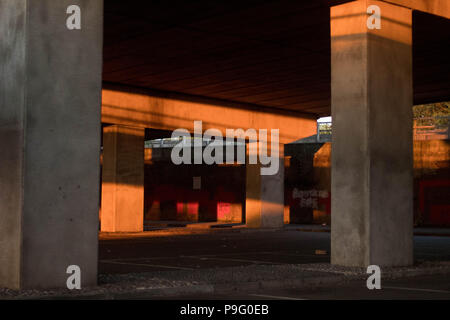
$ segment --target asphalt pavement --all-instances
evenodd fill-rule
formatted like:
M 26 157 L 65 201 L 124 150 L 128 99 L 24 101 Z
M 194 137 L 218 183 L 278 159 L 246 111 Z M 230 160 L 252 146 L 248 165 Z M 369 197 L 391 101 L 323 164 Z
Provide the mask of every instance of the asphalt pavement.
M 178 270 L 191 270 L 241 266 L 324 263 L 330 263 L 330 234 L 326 232 L 305 232 L 294 229 L 289 229 L 274 231 L 251 231 L 243 230 L 220 230 L 204 233 L 150 232 L 133 235 L 111 236 L 101 236 L 99 248 L 99 272 L 102 274 L 131 273 Z M 420 236 L 414 236 L 414 256 L 416 262 L 425 261 L 450 261 L 450 237 Z
M 255 290 L 246 292 L 232 293 L 199 294 L 181 295 L 174 297 L 179 300 L 417 300 L 450 300 L 450 280 L 449 275 L 431 275 L 429 276 L 422 276 L 403 279 L 387 280 L 381 282 L 381 289 L 375 289 L 369 290 L 366 285 L 366 280 L 354 280 L 345 285 L 333 286 L 323 286 L 311 288 L 290 288 Z M 123 298 L 136 299 L 144 299 L 149 298 L 144 295 L 140 296 L 129 295 Z

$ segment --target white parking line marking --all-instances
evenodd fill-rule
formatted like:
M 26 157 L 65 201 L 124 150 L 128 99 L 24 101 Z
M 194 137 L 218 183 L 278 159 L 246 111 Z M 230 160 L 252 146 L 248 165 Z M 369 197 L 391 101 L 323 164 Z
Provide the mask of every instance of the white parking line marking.
M 281 296 L 266 295 L 254 294 L 248 294 L 251 296 L 266 298 L 274 299 L 279 300 L 309 300 L 307 299 L 301 298 L 297 298 Z
M 323 258 L 328 258 L 329 254 L 322 255 L 312 254 L 299 254 L 295 253 L 277 252 L 261 252 L 256 254 L 278 255 L 285 256 L 302 257 L 306 257 Z
M 450 294 L 450 291 L 443 290 L 429 289 L 416 288 L 400 287 L 382 286 L 382 289 L 392 289 L 396 290 L 413 291 L 427 292 L 434 293 L 445 293 Z
M 223 261 L 227 261 L 244 262 L 256 264 L 266 264 L 281 265 L 286 263 L 278 262 L 257 260 L 233 258 L 229 258 L 226 256 L 238 256 L 240 255 L 245 256 L 250 254 L 257 255 L 265 255 L 301 257 L 310 257 L 328 259 L 328 256 L 319 256 L 312 254 L 303 254 L 287 252 L 263 251 L 254 251 L 256 252 L 234 253 L 211 254 L 199 255 L 184 255 L 176 256 L 154 257 L 121 258 L 116 258 L 101 260 L 102 262 L 109 263 L 124 264 L 140 266 L 150 266 L 178 269 L 193 270 L 196 268 L 180 267 L 175 267 L 164 265 L 140 263 L 139 261 L 171 260 L 183 258 L 194 259 L 198 259 L 204 261 L 210 260 Z
M 139 266 L 156 267 L 173 269 L 186 270 L 196 270 L 195 268 L 181 267 L 170 266 L 164 265 L 150 264 L 138 263 L 124 262 L 114 261 L 100 260 L 101 263 L 117 264 L 122 265 L 130 265 Z
M 227 261 L 243 262 L 247 262 L 255 264 L 274 264 L 278 265 L 283 263 L 279 263 L 268 261 L 251 260 L 245 259 L 226 258 L 212 257 L 207 257 L 206 259 L 210 260 Z M 192 258 L 201 258 L 199 257 L 189 257 Z

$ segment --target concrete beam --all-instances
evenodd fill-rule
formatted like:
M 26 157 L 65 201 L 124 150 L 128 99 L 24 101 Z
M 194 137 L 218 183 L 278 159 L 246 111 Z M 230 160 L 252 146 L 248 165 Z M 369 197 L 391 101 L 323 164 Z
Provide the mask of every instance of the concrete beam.
M 450 1 L 446 0 L 382 0 L 382 1 L 411 9 L 428 13 L 443 17 L 449 19 L 450 19 Z
M 143 231 L 144 215 L 144 143 L 145 129 L 128 127 L 113 125 L 104 128 L 103 139 L 103 158 L 102 181 L 101 224 L 101 231 L 106 232 L 138 232 Z
M 147 90 L 114 85 L 103 88 L 102 101 L 102 122 L 137 127 L 142 127 L 173 131 L 178 128 L 184 128 L 193 132 L 194 121 L 203 120 L 203 131 L 211 128 L 220 129 L 224 134 L 226 129 L 241 128 L 245 130 L 250 128 L 257 129 L 280 129 L 280 143 L 289 143 L 308 136 L 314 135 L 316 131 L 316 117 L 312 115 L 266 108 L 261 108 L 234 103 L 218 102 L 214 100 L 197 98 L 182 95 L 157 93 Z
M 81 286 L 94 285 L 97 281 L 97 257 L 98 233 L 101 75 L 102 57 L 102 35 L 103 0 L 43 0 L 39 1 L 23 0 L 0 0 L 0 151 L 0 286 L 17 289 L 34 288 L 66 287 L 68 265 L 78 265 L 81 269 Z M 77 4 L 81 9 L 81 30 L 68 30 L 66 23 L 68 5 Z
M 331 259 L 333 264 L 364 267 L 373 264 L 381 266 L 393 266 L 410 265 L 413 261 L 413 251 L 412 232 L 413 228 L 412 119 L 413 92 L 412 84 L 412 13 L 410 9 L 378 1 L 365 0 L 349 3 L 331 8 L 332 90 L 333 139 L 332 144 L 332 188 Z M 382 12 L 382 28 L 370 30 L 366 25 L 368 5 L 378 5 Z

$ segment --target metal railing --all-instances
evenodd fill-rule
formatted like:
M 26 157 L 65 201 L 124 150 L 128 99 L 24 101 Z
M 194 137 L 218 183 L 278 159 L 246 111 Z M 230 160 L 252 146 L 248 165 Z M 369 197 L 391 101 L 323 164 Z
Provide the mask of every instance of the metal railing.
M 332 133 L 332 123 L 331 121 L 329 122 L 318 122 L 317 125 L 317 142 L 330 141 Z
M 438 139 L 436 140 L 450 139 L 450 116 L 436 116 L 434 117 L 428 117 L 418 118 L 414 119 L 413 134 L 414 140 L 425 140 Z M 318 122 L 317 125 L 317 142 L 324 142 L 331 141 L 332 129 L 332 122 Z

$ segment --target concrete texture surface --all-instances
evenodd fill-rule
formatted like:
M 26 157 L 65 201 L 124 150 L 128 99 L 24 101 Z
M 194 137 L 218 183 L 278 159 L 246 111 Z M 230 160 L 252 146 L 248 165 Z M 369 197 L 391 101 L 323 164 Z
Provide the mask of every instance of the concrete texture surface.
M 97 248 L 99 180 L 100 120 L 102 48 L 102 25 L 103 1 L 81 0 L 77 2 L 82 11 L 82 30 L 68 30 L 66 26 L 67 8 L 72 1 L 60 1 L 0 0 L 0 54 L 1 58 L 0 93 L 0 145 L 3 151 L 0 155 L 1 168 L 0 173 L 1 188 L 0 205 L 0 285 L 15 288 L 36 288 L 65 287 L 67 278 L 66 270 L 69 265 L 77 264 L 82 268 L 82 285 L 96 284 L 97 268 Z
M 446 0 L 383 0 L 383 1 L 405 7 L 413 9 L 444 17 L 450 19 L 450 3 Z
M 261 165 L 246 165 L 246 190 L 245 219 L 246 225 L 251 228 L 281 228 L 284 223 L 284 159 L 280 155 L 278 172 L 274 175 L 261 175 L 260 172 Z
M 332 84 L 332 109 L 333 123 L 332 152 L 332 232 L 332 264 L 351 266 L 366 266 L 374 264 L 382 266 L 399 266 L 413 264 L 412 239 L 413 215 L 412 106 L 412 13 L 409 9 L 377 1 L 366 0 L 349 3 L 331 8 Z M 367 24 L 367 7 L 372 4 L 380 7 L 382 12 L 381 29 L 368 29 Z
M 2 39 L 0 43 L 0 55 L 2 59 L 0 63 L 1 70 L 0 77 L 0 148 L 9 152 L 0 152 L 0 188 L 3 192 L 0 192 L 0 285 L 15 288 L 20 287 L 21 247 L 22 200 L 23 194 L 22 186 L 23 148 L 24 129 L 23 116 L 25 103 L 24 88 L 26 84 L 25 52 L 26 34 L 26 16 L 25 1 L 9 1 L 1 0 L 0 5 L 0 35 Z M 5 32 L 9 29 L 13 32 Z M 2 190 L 10 190 L 8 193 Z
M 138 232 L 143 231 L 144 211 L 144 143 L 145 129 L 113 125 L 104 128 L 103 139 L 103 159 L 102 182 L 101 225 L 101 231 L 108 232 Z
M 120 85 L 105 85 L 102 94 L 102 122 L 137 127 L 144 127 L 172 131 L 179 128 L 185 128 L 190 132 L 194 132 L 194 121 L 202 120 L 203 131 L 213 128 L 220 130 L 225 137 L 226 129 L 240 129 L 246 130 L 250 128 L 255 129 L 280 129 L 280 143 L 288 143 L 315 134 L 316 130 L 316 120 L 315 116 L 294 112 L 288 112 L 280 110 L 274 111 L 268 108 L 258 107 L 228 102 L 221 102 L 211 99 L 188 96 L 180 94 L 156 94 L 150 90 L 139 89 Z

